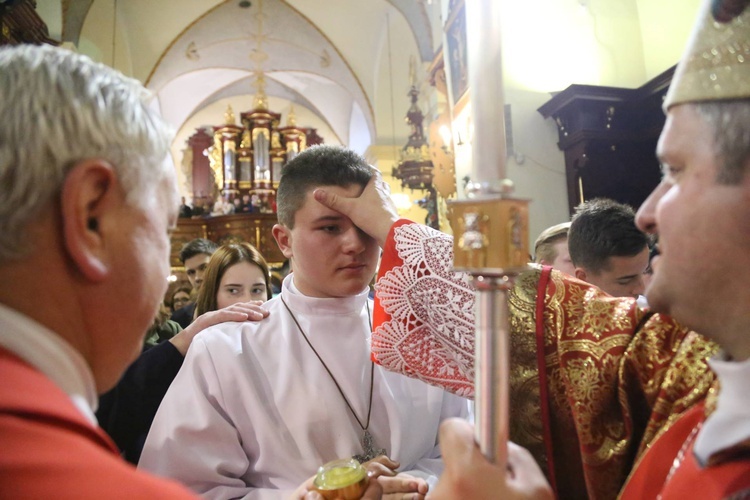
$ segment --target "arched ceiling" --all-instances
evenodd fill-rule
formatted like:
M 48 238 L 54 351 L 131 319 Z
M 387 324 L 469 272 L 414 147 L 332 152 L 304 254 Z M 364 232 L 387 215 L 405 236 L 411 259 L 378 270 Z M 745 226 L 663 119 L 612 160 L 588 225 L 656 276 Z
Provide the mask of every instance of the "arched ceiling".
M 434 19 L 439 19 L 439 3 L 422 0 L 162 0 L 62 0 L 64 38 L 95 46 L 93 51 L 102 60 L 141 80 L 156 94 L 157 104 L 163 115 L 178 131 L 174 146 L 180 146 L 194 130 L 184 130 L 191 119 L 216 102 L 232 104 L 237 114 L 248 109 L 237 109 L 235 103 L 244 102 L 257 92 L 256 77 L 260 68 L 265 76 L 265 93 L 285 108 L 272 110 L 284 114 L 292 105 L 320 119 L 331 136 L 323 138 L 328 142 L 346 144 L 360 151 L 374 144 L 404 144 L 409 133 L 403 118 L 409 106 L 407 94 L 410 83 L 409 66 L 411 58 L 425 66 L 431 61 L 436 47 Z M 220 123 L 223 117 L 218 115 L 213 123 Z

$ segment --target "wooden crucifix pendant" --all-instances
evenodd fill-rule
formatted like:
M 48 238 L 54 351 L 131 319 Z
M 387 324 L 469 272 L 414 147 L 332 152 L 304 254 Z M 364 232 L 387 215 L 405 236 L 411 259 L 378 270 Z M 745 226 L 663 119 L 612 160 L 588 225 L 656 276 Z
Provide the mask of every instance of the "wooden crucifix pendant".
M 362 439 L 363 453 L 354 455 L 353 458 L 363 464 L 381 455 L 386 455 L 386 450 L 383 448 L 376 449 L 374 446 L 374 440 L 368 429 L 365 429 Z

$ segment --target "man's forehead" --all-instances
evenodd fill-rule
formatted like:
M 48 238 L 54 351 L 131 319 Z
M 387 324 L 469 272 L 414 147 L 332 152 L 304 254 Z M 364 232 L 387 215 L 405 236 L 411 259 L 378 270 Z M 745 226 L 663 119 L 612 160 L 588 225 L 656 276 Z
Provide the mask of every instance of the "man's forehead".
M 347 217 L 337 212 L 332 211 L 329 213 L 323 214 L 313 218 L 311 222 L 315 224 L 322 223 L 336 223 L 349 220 Z M 326 210 L 331 210 L 329 209 L 326 208 Z
M 327 192 L 346 197 L 356 197 L 360 195 L 363 189 L 363 188 L 356 184 L 351 184 L 346 187 L 334 185 L 321 185 L 310 187 L 305 193 L 304 201 L 300 207 L 299 211 L 313 207 L 317 209 L 324 209 L 331 213 L 337 213 L 314 199 L 314 194 L 315 190 L 320 189 L 326 190 Z
M 673 136 L 675 136 L 677 124 L 675 124 L 674 112 L 675 108 L 671 108 L 667 115 L 664 127 L 658 139 L 656 151 L 657 157 L 661 162 L 666 163 L 670 162 L 670 158 L 674 156 L 674 152 L 672 151 L 674 142 Z
M 330 208 L 315 200 L 313 194 L 316 189 L 324 189 L 331 193 L 341 196 L 350 197 L 358 196 L 360 192 L 353 189 L 359 189 L 359 185 L 351 185 L 347 187 L 335 186 L 318 186 L 311 188 L 306 192 L 304 201 L 298 210 L 294 213 L 295 229 L 300 222 L 306 225 L 310 224 L 333 223 L 340 223 L 344 221 L 349 221 L 348 217 Z
M 644 246 L 643 250 L 637 254 L 629 256 L 610 256 L 607 260 L 607 266 L 604 268 L 611 271 L 622 274 L 632 274 L 636 272 L 641 273 L 648 265 L 648 246 Z
M 713 139 L 710 128 L 692 103 L 688 103 L 674 106 L 669 109 L 664 127 L 657 143 L 657 157 L 664 163 L 668 164 L 681 156 L 683 152 L 694 146 L 697 141 L 707 141 L 713 144 Z
M 354 183 L 343 186 L 337 185 L 318 185 L 310 187 L 306 192 L 306 197 L 312 197 L 313 192 L 318 189 L 324 189 L 324 190 L 338 194 L 343 194 L 347 196 L 358 196 L 363 191 L 364 187 Z
M 185 262 L 185 266 L 189 268 L 198 267 L 203 264 L 207 263 L 210 259 L 210 254 L 200 253 L 186 259 Z

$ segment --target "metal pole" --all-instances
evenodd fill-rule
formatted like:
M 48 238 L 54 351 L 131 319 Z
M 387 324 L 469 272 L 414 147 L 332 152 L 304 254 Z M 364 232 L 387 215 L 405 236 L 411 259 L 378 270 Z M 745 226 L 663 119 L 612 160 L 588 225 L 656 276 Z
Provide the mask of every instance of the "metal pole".
M 475 438 L 482 452 L 491 462 L 501 465 L 507 463 L 507 447 L 509 423 L 508 409 L 509 377 L 509 319 L 507 294 L 511 281 L 506 278 L 477 276 L 474 281 L 477 291 L 476 314 L 476 361 L 480 367 L 475 374 L 475 399 L 478 405 L 476 417 Z

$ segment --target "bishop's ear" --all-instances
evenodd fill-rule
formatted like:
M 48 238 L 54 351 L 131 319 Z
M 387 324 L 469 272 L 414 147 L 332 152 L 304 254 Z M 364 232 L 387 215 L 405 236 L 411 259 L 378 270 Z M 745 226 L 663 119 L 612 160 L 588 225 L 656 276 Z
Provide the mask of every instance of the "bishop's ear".
M 293 254 L 291 244 L 292 237 L 290 229 L 280 224 L 275 224 L 272 229 L 272 234 L 284 256 L 287 258 L 292 258 Z
M 63 184 L 60 200 L 63 232 L 63 243 L 70 259 L 84 277 L 89 280 L 97 282 L 103 280 L 110 273 L 110 259 L 108 253 L 107 239 L 105 222 L 113 216 L 113 210 L 124 201 L 124 196 L 119 188 L 115 171 L 109 163 L 98 159 L 80 161 L 69 171 Z

